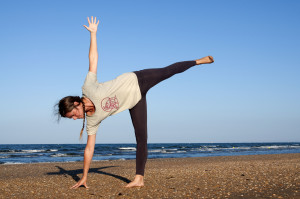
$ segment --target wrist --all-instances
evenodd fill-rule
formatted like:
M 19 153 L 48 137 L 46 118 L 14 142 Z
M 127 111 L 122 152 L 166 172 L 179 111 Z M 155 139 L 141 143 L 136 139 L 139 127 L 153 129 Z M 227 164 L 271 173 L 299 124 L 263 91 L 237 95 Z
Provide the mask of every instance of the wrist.
M 83 174 L 82 179 L 84 179 L 86 180 L 87 178 L 87 174 L 85 175 L 84 176 Z

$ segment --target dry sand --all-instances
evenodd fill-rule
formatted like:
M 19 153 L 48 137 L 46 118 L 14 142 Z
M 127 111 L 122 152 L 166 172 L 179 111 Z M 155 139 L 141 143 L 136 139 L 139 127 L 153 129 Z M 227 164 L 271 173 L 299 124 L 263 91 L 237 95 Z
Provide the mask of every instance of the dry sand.
M 141 188 L 123 188 L 133 178 L 135 173 L 135 160 L 99 161 L 92 163 L 88 178 L 88 182 L 89 190 L 82 187 L 75 190 L 68 189 L 82 176 L 82 162 L 70 163 L 46 163 L 14 165 L 0 165 L 0 198 L 157 198 L 273 198 L 300 198 L 300 153 L 294 154 L 264 155 L 234 156 L 212 157 L 164 159 L 152 159 L 148 160 L 145 176 L 145 186 Z

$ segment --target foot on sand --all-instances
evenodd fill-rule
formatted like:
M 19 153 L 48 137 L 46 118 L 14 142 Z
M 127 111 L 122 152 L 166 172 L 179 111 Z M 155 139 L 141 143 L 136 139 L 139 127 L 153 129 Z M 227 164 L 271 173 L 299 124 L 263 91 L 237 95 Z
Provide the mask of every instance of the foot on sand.
M 125 186 L 126 188 L 137 187 L 142 187 L 144 186 L 144 182 L 143 177 L 142 175 L 136 175 L 134 181 L 131 182 Z
M 213 57 L 211 56 L 207 56 L 196 60 L 196 64 L 198 65 L 203 64 L 207 64 L 215 62 L 214 61 Z

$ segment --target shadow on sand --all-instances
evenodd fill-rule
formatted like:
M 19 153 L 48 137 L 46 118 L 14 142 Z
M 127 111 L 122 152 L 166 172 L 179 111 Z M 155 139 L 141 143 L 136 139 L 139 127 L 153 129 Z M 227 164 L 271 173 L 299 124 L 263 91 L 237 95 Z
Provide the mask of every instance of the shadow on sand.
M 56 167 L 61 171 L 57 172 L 50 172 L 46 174 L 49 175 L 63 175 L 67 177 L 67 175 L 71 176 L 77 183 L 80 179 L 78 175 L 83 173 L 83 169 L 71 170 L 66 170 L 63 168 L 59 166 L 54 166 Z M 117 167 L 115 166 L 108 166 L 106 167 L 94 168 L 90 168 L 89 171 L 89 173 L 97 173 L 114 177 L 127 183 L 131 182 L 130 180 L 124 177 L 117 175 L 102 171 L 100 170 L 112 167 Z

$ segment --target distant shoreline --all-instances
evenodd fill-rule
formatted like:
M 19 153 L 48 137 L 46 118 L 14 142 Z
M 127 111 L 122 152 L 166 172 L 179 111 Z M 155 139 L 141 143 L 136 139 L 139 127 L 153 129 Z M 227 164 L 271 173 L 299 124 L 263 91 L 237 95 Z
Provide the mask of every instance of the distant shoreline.
M 161 144 L 157 143 L 153 144 L 148 144 L 148 159 L 171 158 L 200 157 L 221 156 L 257 155 L 268 154 L 277 154 L 300 153 L 300 143 L 292 142 L 294 143 L 167 143 Z M 46 145 L 38 144 L 36 145 L 0 145 L 0 165 L 5 164 L 15 164 L 36 163 L 47 162 L 45 163 L 56 162 L 77 162 L 83 160 L 85 144 L 48 144 Z M 95 161 L 102 160 L 121 160 L 136 159 L 136 144 L 96 144 L 95 147 L 93 159 Z
M 215 156 L 196 157 L 183 157 L 165 158 L 148 158 L 148 162 L 150 160 L 155 160 L 176 159 L 186 159 L 201 158 L 205 158 L 224 157 L 231 157 L 250 156 L 248 157 L 255 156 L 261 156 L 276 155 L 295 154 L 300 154 L 300 153 L 294 152 L 296 153 L 287 153 L 269 154 L 265 154 L 247 155 L 233 155 Z M 71 163 L 69 164 L 76 163 L 83 163 L 83 157 L 82 155 L 82 160 L 76 161 L 69 161 L 47 162 L 41 162 L 23 163 L 14 163 L 0 164 L 0 166 L 3 165 L 3 166 L 10 165 L 15 165 L 34 164 L 62 164 L 67 163 L 65 164 Z M 135 161 L 135 158 L 131 158 L 133 159 L 123 159 L 105 160 L 92 160 L 92 162 L 102 162 L 121 161 Z
M 243 144 L 243 143 L 247 144 L 251 144 L 255 143 L 260 144 L 268 144 L 272 143 L 276 144 L 281 143 L 296 143 L 300 144 L 300 141 L 291 141 L 283 142 L 285 141 L 279 142 L 280 141 L 276 142 L 269 141 L 265 142 L 148 142 L 148 144 Z M 86 145 L 86 143 L 52 143 L 48 144 L 42 143 L 34 143 L 32 144 L 28 143 L 22 144 L 19 143 L 15 144 L 0 144 L 0 146 L 3 145 L 74 145 L 72 144 L 81 145 Z M 122 144 L 134 145 L 137 143 L 96 143 L 96 145 L 109 144 L 107 145 Z

